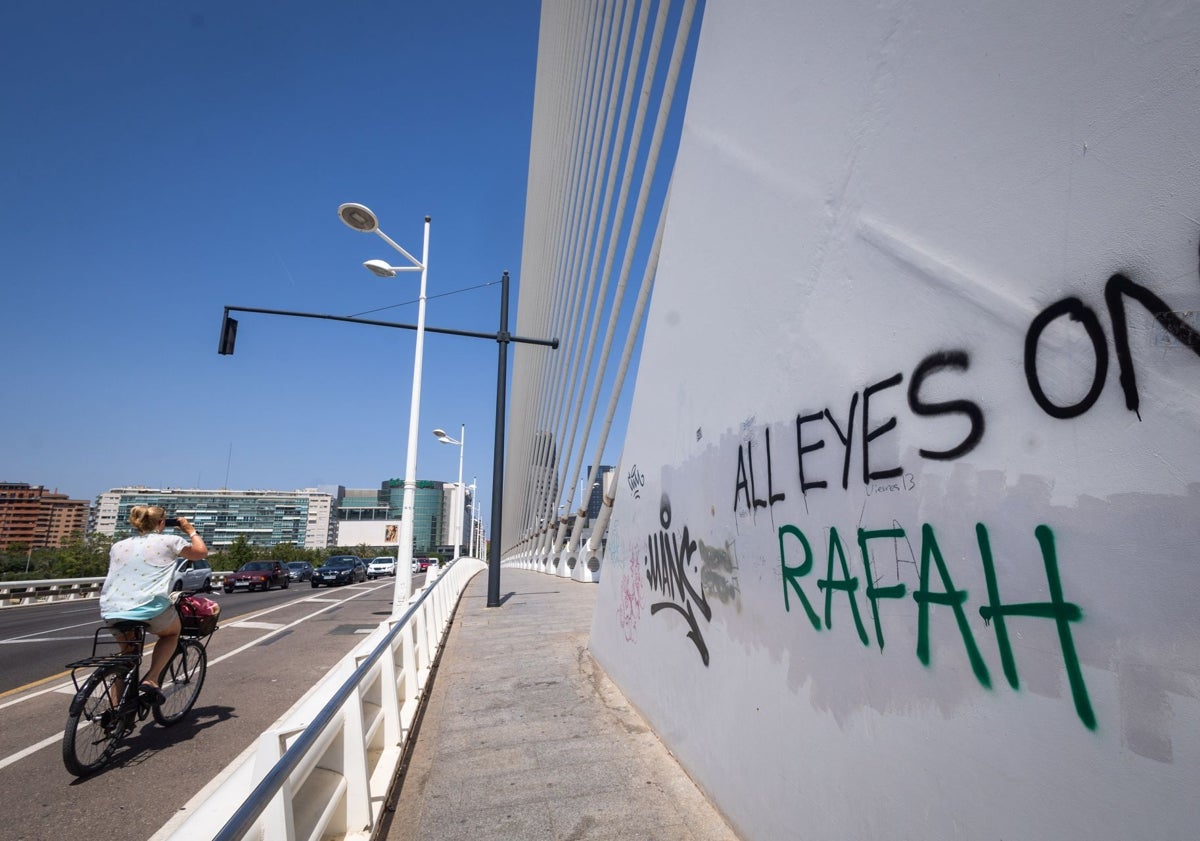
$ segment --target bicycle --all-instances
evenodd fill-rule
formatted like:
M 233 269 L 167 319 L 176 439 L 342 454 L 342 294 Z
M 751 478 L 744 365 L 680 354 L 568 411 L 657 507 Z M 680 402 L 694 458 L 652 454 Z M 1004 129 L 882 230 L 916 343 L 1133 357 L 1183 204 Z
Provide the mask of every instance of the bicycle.
M 68 771 L 79 778 L 90 775 L 108 763 L 120 743 L 137 724 L 151 714 L 159 725 L 168 726 L 178 723 L 192 708 L 203 686 L 207 668 L 207 642 L 216 628 L 216 615 L 199 616 L 192 596 L 184 595 L 175 603 L 183 626 L 176 649 L 161 676 L 160 689 L 165 700 L 157 701 L 156 696 L 140 691 L 140 673 L 147 622 L 118 620 L 97 629 L 93 637 L 92 656 L 67 664 L 77 691 L 70 705 L 62 746 L 63 761 Z M 119 646 L 117 653 L 99 653 L 109 646 Z M 80 671 L 94 669 L 86 678 L 81 678 Z M 112 639 L 101 639 L 104 634 L 114 635 Z M 117 632 L 125 639 L 117 640 Z

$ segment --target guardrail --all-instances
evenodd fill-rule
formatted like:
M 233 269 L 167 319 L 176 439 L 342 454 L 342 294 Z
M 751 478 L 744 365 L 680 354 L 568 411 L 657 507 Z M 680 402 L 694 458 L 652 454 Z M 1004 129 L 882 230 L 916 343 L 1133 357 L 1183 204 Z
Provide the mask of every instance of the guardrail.
M 203 800 L 161 829 L 153 838 L 180 841 L 239 841 L 250 838 L 266 841 L 320 841 L 324 839 L 368 839 L 377 826 L 410 735 L 431 667 L 459 599 L 469 580 L 487 567 L 482 561 L 461 557 L 430 582 L 400 616 L 389 618 L 343 659 L 313 689 L 259 737 L 252 750 L 216 777 L 222 781 L 205 792 Z
M 0 607 L 69 600 L 98 598 L 105 577 L 44 580 L 0 581 Z
M 0 581 L 0 608 L 51 602 L 98 598 L 105 577 L 93 577 L 91 578 L 14 581 Z M 211 575 L 213 588 L 219 588 L 227 572 L 213 570 Z

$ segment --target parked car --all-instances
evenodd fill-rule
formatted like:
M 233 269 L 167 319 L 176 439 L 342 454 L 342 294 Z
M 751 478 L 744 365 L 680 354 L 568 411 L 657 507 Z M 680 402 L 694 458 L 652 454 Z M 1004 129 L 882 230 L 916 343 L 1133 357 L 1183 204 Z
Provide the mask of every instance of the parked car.
M 311 580 L 313 573 L 313 568 L 310 563 L 303 561 L 295 561 L 286 563 L 288 574 L 290 581 L 307 581 Z
M 387 575 L 394 576 L 396 573 L 396 559 L 388 556 L 379 556 L 370 560 L 367 566 L 367 575 L 369 579 Z
M 212 592 L 212 570 L 207 560 L 189 560 L 181 558 L 177 560 L 172 585 L 172 591 L 205 592 Z
M 415 558 L 412 563 L 412 573 L 426 572 L 433 561 L 431 558 Z
M 367 581 L 367 572 L 365 564 L 361 557 L 349 555 L 340 555 L 328 558 L 322 566 L 315 570 L 311 579 L 311 586 L 315 588 L 324 585 L 344 584 Z
M 226 593 L 231 593 L 237 590 L 252 590 L 256 589 L 269 590 L 273 586 L 277 585 L 284 589 L 289 588 L 290 580 L 287 570 L 281 561 L 275 560 L 264 561 L 254 561 L 244 564 L 235 572 L 225 578 L 223 588 Z

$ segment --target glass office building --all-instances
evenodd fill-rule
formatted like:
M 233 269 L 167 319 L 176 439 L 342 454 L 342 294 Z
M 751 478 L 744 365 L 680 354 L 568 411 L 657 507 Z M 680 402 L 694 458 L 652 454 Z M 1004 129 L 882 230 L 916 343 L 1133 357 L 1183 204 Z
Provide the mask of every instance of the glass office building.
M 443 517 L 443 483 L 432 481 L 418 481 L 414 501 L 414 554 L 427 554 L 441 551 L 444 526 Z
M 381 545 L 362 536 L 375 533 L 361 524 L 372 523 L 401 523 L 403 510 L 403 480 L 397 478 L 383 481 L 379 489 L 342 489 L 337 506 L 337 515 L 339 527 L 339 546 L 356 545 L 361 538 L 371 545 Z M 417 480 L 414 494 L 413 555 L 451 554 L 453 537 L 447 532 L 450 525 L 446 497 L 453 494 L 454 484 L 430 480 Z
M 324 548 L 330 545 L 334 530 L 335 501 L 326 493 L 310 489 L 299 491 L 242 491 L 186 489 L 157 489 L 136 487 L 114 489 L 98 496 L 96 531 L 122 540 L 135 532 L 128 521 L 129 511 L 134 505 L 157 505 L 163 507 L 169 516 L 184 516 L 193 523 L 208 546 L 216 551 L 229 546 L 241 535 L 253 546 L 270 547 L 283 543 L 291 543 L 304 548 Z
M 584 493 L 586 500 L 587 517 L 590 522 L 594 522 L 598 517 L 603 504 L 604 494 L 604 486 L 607 475 L 613 471 L 613 465 L 599 465 L 595 481 L 585 481 L 584 488 Z M 589 466 L 588 471 L 590 480 L 591 469 Z

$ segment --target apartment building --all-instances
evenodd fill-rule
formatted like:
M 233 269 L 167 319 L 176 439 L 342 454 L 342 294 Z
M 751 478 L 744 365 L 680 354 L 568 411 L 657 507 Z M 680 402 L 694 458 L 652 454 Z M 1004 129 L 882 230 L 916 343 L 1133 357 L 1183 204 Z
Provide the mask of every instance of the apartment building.
M 314 489 L 290 491 L 253 490 L 160 489 L 140 487 L 115 488 L 97 498 L 96 531 L 118 539 L 129 536 L 133 531 L 128 522 L 129 510 L 136 505 L 160 505 L 172 516 L 185 516 L 193 523 L 208 546 L 218 550 L 230 545 L 241 535 L 253 546 L 271 547 L 281 543 L 291 543 L 304 548 L 324 548 L 330 545 L 336 532 L 336 502 L 329 493 Z
M 0 483 L 0 549 L 6 549 L 14 543 L 34 548 L 54 548 L 60 546 L 74 533 L 83 533 L 87 527 L 90 504 L 85 500 L 74 500 L 56 491 L 47 491 L 45 487 L 21 483 Z

